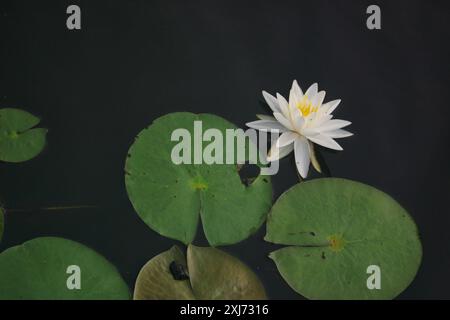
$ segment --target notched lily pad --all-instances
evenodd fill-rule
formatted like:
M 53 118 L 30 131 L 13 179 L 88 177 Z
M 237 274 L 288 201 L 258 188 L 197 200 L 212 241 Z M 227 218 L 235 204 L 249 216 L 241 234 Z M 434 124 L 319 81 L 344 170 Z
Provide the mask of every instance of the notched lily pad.
M 296 291 L 309 299 L 390 299 L 396 297 L 412 282 L 419 268 L 422 256 L 422 249 L 415 223 L 405 210 L 390 196 L 370 186 L 344 179 L 324 178 L 298 184 L 283 194 L 274 205 L 267 221 L 267 232 L 265 240 L 273 243 L 289 245 L 270 254 L 283 278 Z M 380 287 L 374 286 L 376 274 L 371 266 L 379 267 Z
M 267 298 L 262 284 L 255 274 L 244 264 L 236 258 L 218 249 L 189 245 L 186 259 L 180 249 L 176 246 L 152 259 L 143 267 L 138 276 L 135 288 L 134 299 L 141 300 L 166 299 L 198 299 L 202 300 L 263 299 Z M 178 279 L 172 267 L 174 263 L 185 268 L 186 278 Z
M 33 239 L 22 244 L 8 249 L 0 254 L 0 300 L 35 299 L 40 300 L 47 299 L 54 300 L 77 299 L 83 300 L 88 299 L 130 299 L 128 288 L 115 267 L 100 255 L 91 249 L 79 243 L 67 239 L 52 237 L 42 237 Z M 69 277 L 74 276 L 76 271 L 72 271 L 68 266 L 78 266 L 79 270 L 80 289 L 68 287 L 67 283 L 73 283 Z
M 174 246 L 169 250 L 162 253 L 156 256 L 146 263 L 138 275 L 136 282 L 134 293 L 134 300 L 188 300 L 195 299 L 188 279 L 180 279 L 173 266 L 182 266 L 186 267 L 186 259 L 183 253 L 178 247 Z
M 186 244 L 191 243 L 195 236 L 200 217 L 205 235 L 209 243 L 214 246 L 232 244 L 243 240 L 256 231 L 264 221 L 272 203 L 272 193 L 270 177 L 260 175 L 248 184 L 242 183 L 236 164 L 174 164 L 171 156 L 174 149 L 185 138 L 171 141 L 172 133 L 179 128 L 186 129 L 191 140 L 186 143 L 192 148 L 191 159 L 192 163 L 195 151 L 194 140 L 194 121 L 201 121 L 203 134 L 209 128 L 216 128 L 226 142 L 226 129 L 237 129 L 234 125 L 220 117 L 208 114 L 172 113 L 159 118 L 149 127 L 140 132 L 129 151 L 125 166 L 125 181 L 128 195 L 136 211 L 147 225 L 164 236 L 179 240 Z M 231 152 L 230 148 L 226 148 L 221 156 L 226 160 L 227 152 Z M 204 151 L 214 142 L 203 142 Z
M 4 109 L 0 109 L 0 160 L 7 162 L 21 162 L 29 160 L 38 155 L 44 149 L 46 139 L 47 129 L 41 128 L 34 128 L 40 121 L 38 118 L 27 112 L 19 109 L 7 108 Z

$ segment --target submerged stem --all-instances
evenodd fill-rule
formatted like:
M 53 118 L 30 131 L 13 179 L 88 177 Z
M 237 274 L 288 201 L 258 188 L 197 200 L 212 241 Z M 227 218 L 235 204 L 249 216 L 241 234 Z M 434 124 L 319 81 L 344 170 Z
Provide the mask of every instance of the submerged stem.
M 69 210 L 88 209 L 93 208 L 97 208 L 100 206 L 94 205 L 74 205 L 70 206 L 53 206 L 43 207 L 35 209 L 28 208 L 28 209 L 23 208 L 17 209 L 19 208 L 8 208 L 4 209 L 6 214 L 7 213 L 15 213 L 37 211 L 56 211 Z

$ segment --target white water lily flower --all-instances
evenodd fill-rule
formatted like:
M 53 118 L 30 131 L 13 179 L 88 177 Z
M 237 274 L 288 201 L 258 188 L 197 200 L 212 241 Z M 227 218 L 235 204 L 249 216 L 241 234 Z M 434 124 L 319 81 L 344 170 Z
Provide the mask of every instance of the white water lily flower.
M 264 91 L 262 92 L 266 101 L 273 112 L 273 117 L 264 115 L 256 115 L 260 120 L 247 123 L 248 127 L 264 131 L 278 130 L 281 134 L 269 152 L 267 158 L 268 161 L 275 161 L 281 159 L 294 150 L 296 166 L 301 177 L 306 178 L 308 173 L 310 162 L 320 173 L 320 167 L 315 157 L 314 150 L 314 143 L 334 150 L 344 150 L 334 139 L 347 137 L 353 134 L 341 128 L 351 125 L 349 121 L 334 119 L 332 113 L 337 107 L 341 100 L 334 100 L 323 104 L 325 96 L 325 91 L 318 91 L 318 87 L 317 83 L 312 84 L 304 94 L 295 79 L 289 94 L 289 103 L 284 97 L 278 93 L 275 97 Z

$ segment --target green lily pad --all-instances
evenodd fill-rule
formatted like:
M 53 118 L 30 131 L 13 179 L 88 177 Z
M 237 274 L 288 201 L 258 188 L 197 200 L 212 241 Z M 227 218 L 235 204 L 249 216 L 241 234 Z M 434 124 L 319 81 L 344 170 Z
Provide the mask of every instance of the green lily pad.
M 21 162 L 29 160 L 35 157 L 42 151 L 45 146 L 47 129 L 41 128 L 34 128 L 40 121 L 38 118 L 27 112 L 19 109 L 7 108 L 3 109 L 0 109 L 0 160 L 7 162 Z
M 202 121 L 203 132 L 210 128 L 216 128 L 226 137 L 225 129 L 236 129 L 234 125 L 220 117 L 208 114 L 172 113 L 159 118 L 149 127 L 140 132 L 129 151 L 125 166 L 125 179 L 128 195 L 136 211 L 146 224 L 163 236 L 179 240 L 186 244 L 191 243 L 195 236 L 200 216 L 207 241 L 213 246 L 237 243 L 255 232 L 263 223 L 270 208 L 272 200 L 272 193 L 270 177 L 260 175 L 248 186 L 241 181 L 237 164 L 176 164 L 172 161 L 171 154 L 174 147 L 179 144 L 179 140 L 171 141 L 172 132 L 181 127 L 188 130 L 193 140 L 187 142 L 193 147 L 194 133 L 194 121 Z M 223 152 L 223 159 L 227 158 L 227 152 L 233 152 L 230 147 Z M 202 143 L 205 148 L 212 142 Z M 191 162 L 194 157 L 194 152 L 191 153 Z
M 42 237 L 33 239 L 22 244 L 8 249 L 0 254 L 0 300 L 33 299 L 39 300 L 44 299 L 56 300 L 75 299 L 130 299 L 128 287 L 114 266 L 93 250 L 79 243 L 67 239 L 52 237 Z M 77 274 L 70 266 L 79 266 L 80 290 L 71 286 L 77 281 L 71 278 Z
M 289 245 L 270 254 L 283 278 L 297 292 L 310 299 L 391 299 L 401 293 L 413 280 L 418 270 L 422 256 L 422 249 L 415 223 L 405 210 L 388 195 L 370 186 L 344 179 L 326 178 L 298 184 L 283 194 L 274 205 L 267 221 L 267 232 L 265 240 L 273 243 Z M 378 267 L 378 272 L 373 270 Z
M 257 276 L 244 264 L 236 258 L 218 249 L 209 247 L 197 247 L 189 244 L 187 252 L 187 260 L 179 248 L 175 246 L 169 250 L 153 258 L 143 267 L 138 276 L 135 288 L 134 299 L 141 300 L 166 299 L 188 299 L 211 300 L 242 300 L 267 299 L 266 294 L 263 286 Z

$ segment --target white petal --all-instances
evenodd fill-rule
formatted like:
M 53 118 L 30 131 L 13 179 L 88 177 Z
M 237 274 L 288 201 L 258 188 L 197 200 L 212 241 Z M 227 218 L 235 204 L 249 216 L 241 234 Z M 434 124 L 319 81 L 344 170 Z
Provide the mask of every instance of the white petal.
M 272 116 L 260 114 L 256 114 L 256 117 L 261 120 L 269 120 L 276 121 L 276 119 Z
M 335 141 L 330 137 L 323 134 L 319 134 L 319 135 L 308 137 L 309 140 L 315 143 L 334 150 L 343 150 L 343 148 Z
M 299 104 L 300 98 L 298 98 L 296 94 L 295 94 L 293 89 L 291 89 L 289 96 L 289 109 L 291 114 L 296 110 L 298 110 L 296 106 Z
M 303 93 L 300 87 L 297 82 L 297 80 L 294 80 L 292 85 L 291 89 L 295 95 L 296 95 L 297 99 L 301 99 L 303 97 Z
M 267 161 L 271 162 L 274 161 L 281 159 L 289 154 L 294 148 L 294 144 L 292 143 L 289 145 L 279 148 L 275 145 L 277 144 L 275 143 L 270 150 L 267 157 Z
M 280 113 L 274 113 L 274 116 L 278 122 L 282 124 L 285 127 L 290 130 L 294 130 L 293 129 L 291 122 L 287 119 Z
M 306 178 L 308 173 L 310 162 L 309 148 L 307 140 L 303 137 L 299 137 L 301 138 L 295 140 L 294 147 L 295 157 L 295 161 L 297 168 L 298 171 L 301 176 L 301 177 Z
M 317 94 L 318 90 L 318 85 L 319 84 L 315 83 L 311 85 L 305 93 L 305 97 L 306 96 L 311 100 L 313 96 L 315 96 Z
M 305 121 L 300 112 L 297 108 L 296 110 L 293 110 L 292 117 L 292 123 L 295 130 L 296 131 L 299 133 L 302 131 Z
M 284 133 L 277 139 L 276 144 L 279 148 L 286 146 L 293 143 L 295 139 L 299 138 L 299 136 L 297 133 L 290 131 L 291 132 L 286 132 Z
M 337 107 L 340 104 L 341 100 L 339 99 L 331 101 L 330 101 L 322 105 L 321 109 L 322 109 L 324 113 L 329 114 L 331 114 Z
M 274 112 L 280 112 L 279 103 L 278 105 L 278 100 L 273 96 L 267 92 L 266 91 L 262 91 L 263 96 L 266 102 L 272 110 Z
M 342 129 L 335 129 L 337 130 L 327 131 L 323 133 L 332 138 L 341 138 L 348 137 L 353 135 L 354 134 L 350 132 Z
M 321 133 L 316 130 L 317 129 L 311 128 L 304 128 L 301 132 L 301 134 L 309 139 L 309 137 L 311 137 L 316 136 L 320 134 Z
M 296 80 L 294 80 L 290 91 L 289 100 L 289 105 L 294 108 L 297 109 L 297 106 L 303 97 L 303 93 L 301 89 Z
M 279 130 L 280 132 L 284 132 L 288 130 L 287 128 L 286 128 L 277 121 L 275 120 L 258 120 L 252 122 L 246 123 L 247 126 L 251 128 L 263 131 Z
M 325 97 L 326 92 L 324 91 L 320 91 L 313 97 L 312 98 L 311 102 L 313 106 L 319 108 L 322 104 Z
M 295 104 L 289 103 L 288 107 L 289 111 L 289 118 L 292 123 L 293 120 L 293 116 L 296 114 L 294 113 L 299 113 L 299 110 L 293 105 Z
M 318 162 L 315 152 L 314 145 L 315 144 L 310 141 L 308 141 L 309 150 L 311 162 L 312 166 L 320 173 L 322 173 L 322 172 L 319 161 Z
M 351 124 L 351 122 L 349 121 L 337 119 L 334 119 L 330 120 L 315 128 L 321 132 L 334 130 L 343 128 Z
M 282 114 L 283 114 L 286 119 L 289 119 L 289 105 L 287 101 L 283 96 L 278 93 L 277 92 L 277 96 L 278 104 Z
M 312 128 L 317 128 L 319 127 L 326 122 L 332 119 L 333 117 L 333 115 L 323 114 L 317 113 L 315 118 L 312 122 L 310 126 Z

